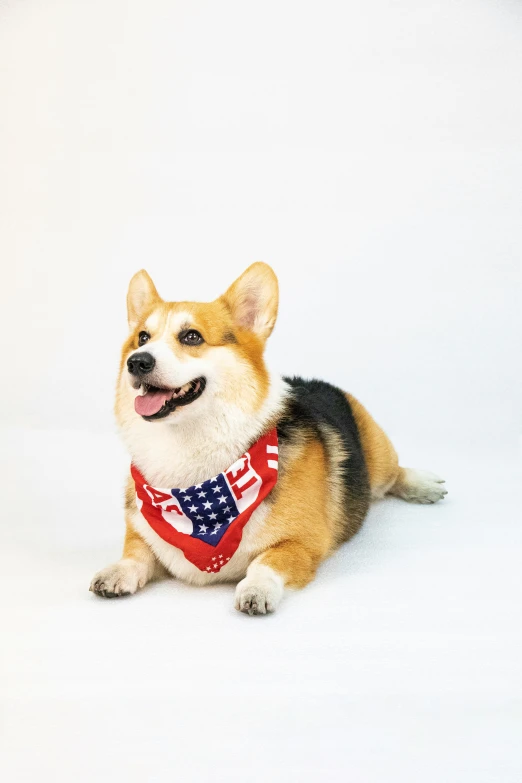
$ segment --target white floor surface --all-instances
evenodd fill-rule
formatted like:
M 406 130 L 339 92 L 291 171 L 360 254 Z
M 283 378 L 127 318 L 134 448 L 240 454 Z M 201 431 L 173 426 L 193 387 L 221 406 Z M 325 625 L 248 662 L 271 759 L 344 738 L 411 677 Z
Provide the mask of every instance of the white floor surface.
M 87 591 L 93 573 L 119 556 L 123 526 L 119 500 L 126 459 L 115 436 L 67 432 L 10 430 L 2 440 L 3 521 L 0 554 L 5 587 L 2 593 L 2 763 L 4 781 L 115 782 L 174 780 L 197 781 L 331 781 L 425 783 L 518 783 L 522 780 L 521 709 L 520 556 L 522 540 L 519 497 L 520 470 L 513 455 L 493 449 L 488 456 L 416 446 L 404 451 L 404 463 L 444 473 L 451 494 L 440 505 L 424 507 L 390 499 L 374 505 L 361 533 L 324 565 L 312 586 L 287 598 L 276 615 L 252 619 L 233 610 L 233 586 L 193 588 L 174 581 L 153 584 L 130 599 L 100 600 Z

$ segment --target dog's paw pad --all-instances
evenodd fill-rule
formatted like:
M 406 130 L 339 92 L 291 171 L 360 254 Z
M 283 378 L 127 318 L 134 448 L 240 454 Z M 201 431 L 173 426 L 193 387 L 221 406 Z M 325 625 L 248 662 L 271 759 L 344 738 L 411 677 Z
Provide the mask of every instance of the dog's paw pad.
M 262 615 L 274 612 L 277 608 L 280 602 L 282 595 L 282 586 L 277 580 L 261 580 L 257 582 L 248 581 L 248 577 L 237 585 L 235 600 L 235 608 L 240 611 L 250 615 Z
M 96 574 L 92 581 L 89 589 L 97 595 L 107 598 L 113 598 L 133 594 L 141 586 L 140 581 L 141 572 L 139 564 L 132 561 L 120 561 L 120 562 L 110 566 L 102 570 Z

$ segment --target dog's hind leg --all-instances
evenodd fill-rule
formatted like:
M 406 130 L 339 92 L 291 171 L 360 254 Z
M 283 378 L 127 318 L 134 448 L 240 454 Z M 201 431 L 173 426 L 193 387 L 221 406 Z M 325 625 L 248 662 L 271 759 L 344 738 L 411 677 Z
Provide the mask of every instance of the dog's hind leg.
M 428 504 L 434 503 L 440 500 L 448 493 L 444 486 L 444 480 L 432 472 L 401 467 L 397 478 L 394 484 L 388 491 L 389 494 L 399 497 L 407 501 Z
M 408 501 L 426 504 L 437 502 L 447 494 L 447 490 L 443 486 L 444 480 L 431 472 L 399 467 L 398 456 L 389 438 L 357 399 L 348 393 L 347 397 L 357 425 L 364 453 L 370 484 L 372 499 L 378 499 L 388 494 L 396 496 Z
M 350 394 L 346 394 L 356 422 L 367 468 L 372 500 L 382 498 L 396 482 L 400 472 L 398 457 L 390 440 L 382 429 L 359 401 Z

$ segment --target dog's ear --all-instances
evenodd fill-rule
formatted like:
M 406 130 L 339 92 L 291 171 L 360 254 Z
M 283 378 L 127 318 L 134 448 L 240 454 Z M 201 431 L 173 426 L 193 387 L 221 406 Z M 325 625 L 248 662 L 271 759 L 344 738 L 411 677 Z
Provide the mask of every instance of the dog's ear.
M 221 298 L 229 309 L 237 326 L 242 329 L 249 330 L 263 340 L 267 339 L 272 331 L 276 320 L 278 308 L 278 283 L 276 275 L 270 266 L 262 262 L 256 262 L 249 267 L 229 288 Z
M 142 269 L 133 276 L 130 282 L 127 297 L 127 307 L 129 327 L 132 332 L 136 327 L 146 313 L 151 310 L 156 303 L 162 301 L 158 293 L 152 280 L 146 271 Z

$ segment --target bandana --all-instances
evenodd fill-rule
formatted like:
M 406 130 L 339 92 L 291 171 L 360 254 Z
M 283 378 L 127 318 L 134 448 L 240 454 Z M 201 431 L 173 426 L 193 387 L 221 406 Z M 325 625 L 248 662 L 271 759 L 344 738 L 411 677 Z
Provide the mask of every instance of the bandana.
M 131 472 L 136 488 L 136 504 L 151 528 L 165 541 L 181 550 L 187 559 L 202 571 L 217 573 L 231 558 L 238 548 L 241 541 L 243 529 L 254 511 L 276 485 L 278 474 L 278 442 L 277 431 L 275 428 L 262 437 L 226 471 L 206 481 L 186 489 L 164 489 L 150 486 L 136 467 L 131 464 Z

